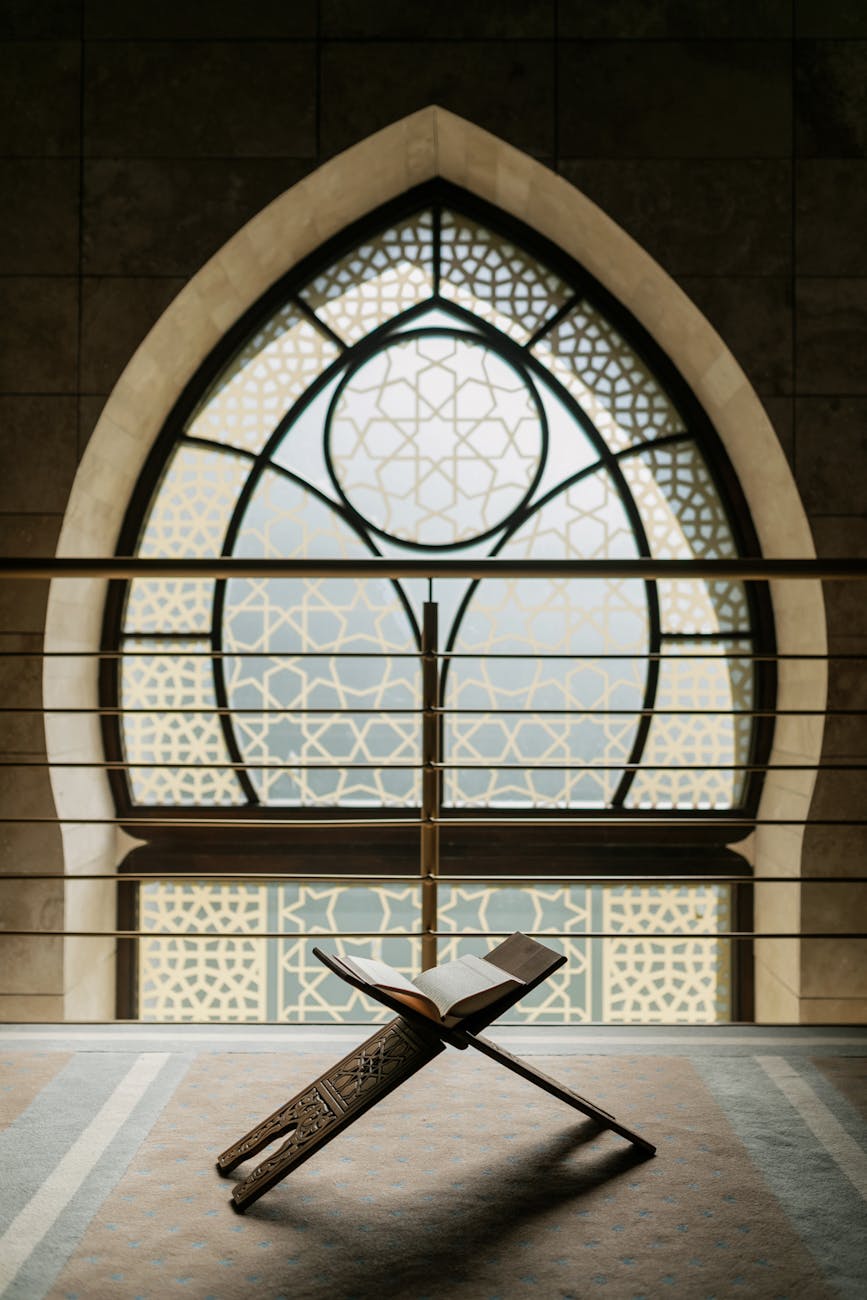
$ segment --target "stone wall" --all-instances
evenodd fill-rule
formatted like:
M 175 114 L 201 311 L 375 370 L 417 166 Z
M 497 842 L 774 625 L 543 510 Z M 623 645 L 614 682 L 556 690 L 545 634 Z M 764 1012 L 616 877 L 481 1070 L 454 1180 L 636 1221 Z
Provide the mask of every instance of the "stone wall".
M 200 1 L 4 0 L 0 122 L 5 234 L 0 244 L 0 454 L 0 536 L 5 554 L 53 554 L 73 476 L 110 390 L 140 341 L 196 270 L 250 217 L 327 158 L 414 109 L 437 102 L 539 159 L 582 190 L 639 241 L 680 284 L 728 344 L 762 399 L 792 466 L 821 556 L 865 554 L 864 488 L 867 396 L 867 161 L 867 9 L 838 0 L 775 0 L 654 0 L 501 0 L 496 4 L 260 0 L 255 6 Z M 861 943 L 809 944 L 761 1013 L 817 1020 L 867 1018 L 867 968 Z M 57 940 L 8 939 L 4 945 L 0 1013 L 55 1019 L 77 979 Z M 46 612 L 42 584 L 0 584 L 0 650 L 38 650 Z M 5 927 L 49 926 L 74 912 L 55 883 L 35 882 L 0 889 L 0 916 Z M 55 827 L 2 825 L 0 869 L 32 872 L 59 869 L 64 857 Z M 863 887 L 811 886 L 791 900 L 804 925 L 851 929 L 865 913 Z M 804 869 L 818 876 L 864 870 L 863 831 L 815 826 L 807 835 Z M 827 592 L 830 651 L 867 650 L 864 586 L 834 584 Z M 5 769 L 0 815 L 44 815 L 52 809 L 46 770 L 30 766 Z M 812 808 L 819 818 L 860 816 L 858 774 L 823 775 Z M 2 755 L 29 764 L 45 759 L 42 723 L 34 714 L 6 715 Z M 829 761 L 863 761 L 866 745 L 860 719 L 828 719 L 824 754 Z M 0 658 L 7 703 L 40 704 L 40 663 Z M 867 706 L 864 666 L 847 664 L 832 675 L 832 707 Z

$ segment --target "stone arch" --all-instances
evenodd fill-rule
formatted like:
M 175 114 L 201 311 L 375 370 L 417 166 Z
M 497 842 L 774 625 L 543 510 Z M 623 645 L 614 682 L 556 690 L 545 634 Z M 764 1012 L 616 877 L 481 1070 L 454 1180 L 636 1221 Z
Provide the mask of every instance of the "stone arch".
M 332 159 L 271 203 L 239 231 L 187 284 L 135 352 L 109 398 L 85 452 L 71 492 L 57 549 L 58 556 L 107 556 L 114 552 L 126 506 L 148 453 L 180 391 L 226 331 L 281 276 L 347 224 L 422 181 L 442 176 L 533 227 L 581 263 L 638 319 L 673 361 L 709 414 L 740 480 L 765 557 L 815 558 L 815 549 L 796 485 L 773 428 L 743 371 L 712 327 L 663 269 L 591 201 L 545 166 L 474 125 L 433 105 L 393 124 Z M 761 827 L 738 848 L 750 854 L 757 874 L 799 874 L 804 831 L 822 744 L 823 718 L 778 718 L 770 762 L 803 763 L 805 771 L 768 774 L 758 816 L 799 819 L 799 827 Z M 108 785 L 98 769 L 51 767 L 51 778 L 67 874 L 112 872 L 122 849 L 112 826 L 64 824 L 63 817 L 104 819 L 114 815 Z M 43 673 L 48 759 L 99 763 L 103 753 L 98 718 L 54 713 L 74 693 L 79 706 L 98 704 L 97 661 L 46 659 Z M 105 584 L 84 580 L 51 585 L 44 648 L 93 652 L 99 648 Z M 820 582 L 771 583 L 778 649 L 782 655 L 826 651 L 825 618 Z M 84 940 L 66 939 L 64 956 L 67 1017 L 103 1016 L 113 993 L 113 940 L 103 944 L 97 962 L 82 955 Z M 757 943 L 757 1013 L 761 1019 L 797 1019 L 799 955 L 792 944 Z M 777 699 L 781 708 L 824 709 L 827 695 L 826 663 L 781 661 Z M 113 923 L 113 890 L 96 882 L 66 899 L 66 927 Z M 757 889 L 756 928 L 767 928 L 778 915 L 796 928 L 799 887 Z

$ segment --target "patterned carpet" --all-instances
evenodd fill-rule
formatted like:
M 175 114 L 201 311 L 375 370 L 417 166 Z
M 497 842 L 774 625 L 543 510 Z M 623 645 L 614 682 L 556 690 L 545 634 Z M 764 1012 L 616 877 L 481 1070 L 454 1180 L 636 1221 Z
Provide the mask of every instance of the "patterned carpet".
M 602 1297 L 863 1297 L 867 1288 L 864 1205 L 867 1194 L 867 1038 L 857 1054 L 775 1048 L 560 1055 L 532 1063 L 595 1101 L 659 1144 L 655 1160 L 638 1159 L 632 1148 L 495 1064 L 472 1053 L 445 1052 L 239 1218 L 227 1205 L 231 1184 L 214 1171 L 215 1154 L 344 1054 L 231 1050 L 141 1050 L 122 1040 L 89 1047 L 31 1047 L 12 1038 L 0 1049 L 0 1159 L 8 1177 L 0 1198 L 0 1296 L 88 1300 L 92 1297 L 298 1297 L 487 1300 Z

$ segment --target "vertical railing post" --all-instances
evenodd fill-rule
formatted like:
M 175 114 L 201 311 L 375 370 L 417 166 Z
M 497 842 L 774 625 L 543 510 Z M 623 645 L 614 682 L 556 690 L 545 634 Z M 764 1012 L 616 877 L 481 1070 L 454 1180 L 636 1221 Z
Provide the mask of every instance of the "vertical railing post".
M 437 765 L 439 761 L 439 668 L 437 656 L 438 632 L 438 604 L 430 600 L 424 603 L 421 645 L 422 677 L 422 787 L 420 837 L 420 869 L 421 885 L 422 969 L 429 969 L 437 965 L 437 878 L 439 874 L 439 820 L 441 804 L 441 777 Z

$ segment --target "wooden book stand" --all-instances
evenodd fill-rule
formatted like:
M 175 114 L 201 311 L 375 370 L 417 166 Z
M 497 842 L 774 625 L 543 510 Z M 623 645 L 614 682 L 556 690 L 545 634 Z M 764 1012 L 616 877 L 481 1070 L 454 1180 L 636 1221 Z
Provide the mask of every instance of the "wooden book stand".
M 381 1027 L 361 1045 L 219 1155 L 216 1167 L 223 1176 L 282 1137 L 287 1140 L 232 1189 L 232 1208 L 241 1213 L 349 1125 L 450 1045 L 460 1050 L 474 1048 L 597 1122 L 601 1129 L 611 1130 L 639 1148 L 647 1156 L 654 1156 L 656 1147 L 606 1112 L 482 1036 L 478 1033 L 565 963 L 566 957 L 517 932 L 487 954 L 486 960 L 526 982 L 516 990 L 510 990 L 492 1004 L 449 1028 L 414 1010 L 381 989 L 357 978 L 316 947 L 313 952 L 328 968 L 355 987 L 399 1014 L 396 1018 Z

